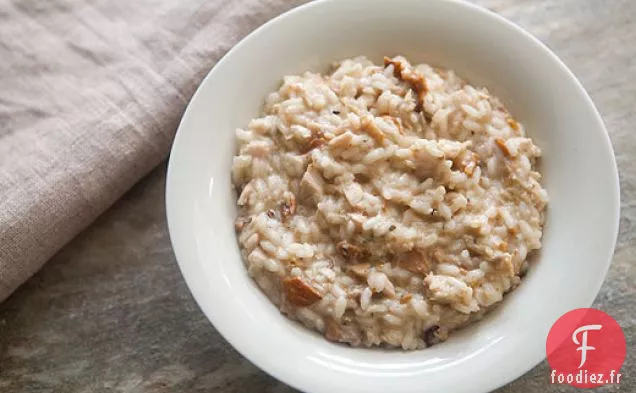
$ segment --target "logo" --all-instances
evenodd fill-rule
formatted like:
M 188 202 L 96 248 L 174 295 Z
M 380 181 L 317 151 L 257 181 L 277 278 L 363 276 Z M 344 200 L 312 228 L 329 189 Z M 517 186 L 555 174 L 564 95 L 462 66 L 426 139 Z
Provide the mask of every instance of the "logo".
M 575 330 L 572 336 L 572 340 L 577 344 L 581 344 L 577 338 L 577 334 L 582 331 L 582 337 L 583 337 L 581 346 L 577 348 L 577 351 L 581 351 L 581 362 L 578 368 L 580 368 L 585 364 L 586 360 L 586 355 L 588 350 L 594 350 L 595 348 L 587 345 L 588 330 L 600 330 L 602 327 L 602 325 L 585 325 Z
M 583 308 L 570 311 L 557 320 L 550 330 L 546 343 L 547 360 L 552 370 L 550 378 L 552 383 L 567 384 L 575 387 L 586 388 L 591 388 L 609 384 L 619 384 L 621 376 L 620 370 L 626 355 L 626 343 L 624 334 L 619 324 L 610 316 L 602 311 L 590 308 Z

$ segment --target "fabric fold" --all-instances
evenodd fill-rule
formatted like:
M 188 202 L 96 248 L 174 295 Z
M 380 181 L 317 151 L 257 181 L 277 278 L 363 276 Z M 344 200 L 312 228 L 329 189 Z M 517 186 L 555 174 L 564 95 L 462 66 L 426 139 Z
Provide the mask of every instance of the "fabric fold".
M 303 2 L 295 0 L 187 1 L 178 2 L 143 0 L 133 2 L 120 0 L 99 4 L 66 0 L 53 0 L 46 2 L 0 0 L 0 99 L 0 302 L 35 272 L 64 245 L 88 225 L 133 185 L 166 157 L 180 118 L 190 97 L 205 74 L 228 49 L 249 32 L 272 17 Z

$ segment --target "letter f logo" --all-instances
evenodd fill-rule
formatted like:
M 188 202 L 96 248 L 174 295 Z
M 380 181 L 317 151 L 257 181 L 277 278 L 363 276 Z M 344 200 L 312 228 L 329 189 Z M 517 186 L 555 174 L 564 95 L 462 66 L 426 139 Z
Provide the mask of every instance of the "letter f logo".
M 581 351 L 581 362 L 578 368 L 580 368 L 585 364 L 586 360 L 586 355 L 588 350 L 595 350 L 595 348 L 587 345 L 588 331 L 591 330 L 601 330 L 602 325 L 588 325 L 582 326 L 577 329 L 573 332 L 572 339 L 575 344 L 580 345 L 577 349 L 577 351 Z M 581 342 L 577 339 L 577 335 L 582 332 L 582 338 Z

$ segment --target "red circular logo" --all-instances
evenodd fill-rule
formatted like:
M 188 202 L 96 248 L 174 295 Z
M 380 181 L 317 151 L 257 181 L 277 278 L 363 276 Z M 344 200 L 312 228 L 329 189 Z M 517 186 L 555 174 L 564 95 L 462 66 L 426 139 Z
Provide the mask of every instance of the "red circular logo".
M 590 308 L 583 308 L 570 311 L 558 319 L 549 332 L 546 344 L 547 360 L 552 370 L 551 375 L 551 382 L 557 384 L 566 384 L 582 388 L 592 388 L 607 384 L 619 384 L 621 376 L 620 369 L 623 364 L 626 354 L 626 342 L 624 334 L 619 324 L 609 315 L 599 310 Z

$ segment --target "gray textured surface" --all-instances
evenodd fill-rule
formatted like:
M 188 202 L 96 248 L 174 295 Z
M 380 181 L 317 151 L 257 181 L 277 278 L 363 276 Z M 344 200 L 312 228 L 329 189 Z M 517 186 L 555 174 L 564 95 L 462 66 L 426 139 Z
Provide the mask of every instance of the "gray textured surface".
M 236 353 L 216 332 L 195 305 L 180 275 L 170 247 L 164 217 L 163 192 L 165 167 L 161 166 L 54 258 L 35 276 L 0 306 L 0 392 L 209 392 L 289 392 L 293 390 L 267 376 Z M 633 160 L 636 149 L 636 135 L 632 132 L 636 119 L 636 22 L 636 2 L 629 0 L 516 0 L 476 0 L 523 26 L 553 48 L 579 77 L 602 113 L 616 150 L 621 178 L 622 201 L 621 228 L 613 264 L 595 305 L 613 315 L 624 328 L 628 345 L 628 358 L 623 368 L 624 377 L 620 386 L 607 386 L 595 391 L 614 392 L 636 392 L 635 314 L 636 306 L 636 272 L 633 261 L 636 256 L 636 164 Z M 548 384 L 548 366 L 544 363 L 499 392 L 559 392 L 577 389 Z

